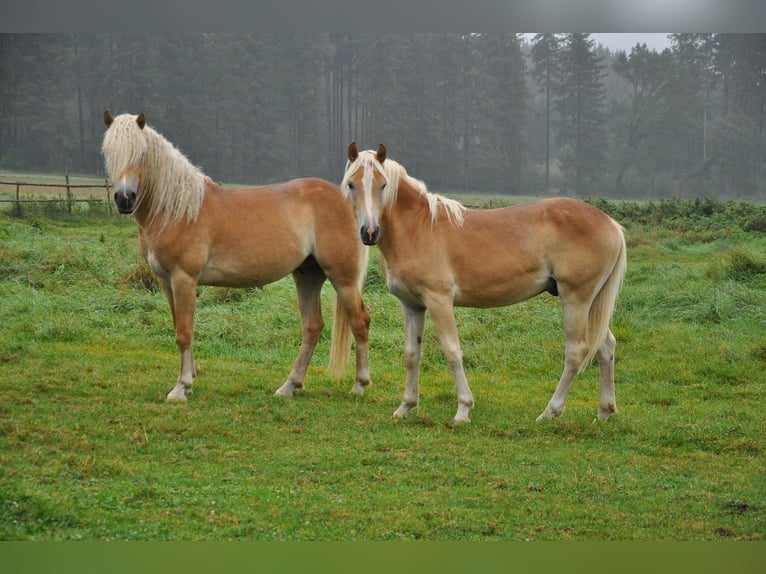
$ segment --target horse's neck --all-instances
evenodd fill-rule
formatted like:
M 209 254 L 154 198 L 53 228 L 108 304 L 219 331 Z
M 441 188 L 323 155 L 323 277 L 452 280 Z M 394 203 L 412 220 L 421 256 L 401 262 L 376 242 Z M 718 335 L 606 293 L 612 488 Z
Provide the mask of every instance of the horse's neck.
M 396 199 L 381 219 L 381 226 L 388 228 L 390 235 L 401 233 L 406 234 L 414 233 L 417 227 L 430 223 L 430 212 L 426 198 L 408 182 L 402 180 L 399 185 Z
M 187 218 L 196 219 L 200 206 L 206 185 L 212 182 L 190 162 L 179 150 L 157 133 L 152 133 L 154 150 L 150 155 L 150 160 L 146 167 L 149 177 L 145 177 L 141 192 L 146 199 L 140 202 L 135 214 L 137 222 L 143 227 L 158 224 L 162 227 L 166 224 L 186 220 Z

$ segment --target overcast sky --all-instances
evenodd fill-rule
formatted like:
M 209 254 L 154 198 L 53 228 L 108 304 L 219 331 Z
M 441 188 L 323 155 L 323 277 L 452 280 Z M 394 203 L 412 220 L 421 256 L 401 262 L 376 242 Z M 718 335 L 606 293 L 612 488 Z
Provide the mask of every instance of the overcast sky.
M 659 52 L 665 48 L 672 46 L 668 37 L 668 33 L 592 33 L 591 38 L 598 44 L 602 44 L 607 47 L 612 51 L 621 50 L 628 52 L 638 43 L 645 43 L 650 50 L 653 49 Z M 527 38 L 531 39 L 535 34 L 526 34 Z
M 594 33 L 590 36 L 597 44 L 600 43 L 607 47 L 612 51 L 621 50 L 628 52 L 638 43 L 645 43 L 650 50 L 653 49 L 659 52 L 666 48 L 670 47 L 671 43 L 668 37 L 668 33 Z

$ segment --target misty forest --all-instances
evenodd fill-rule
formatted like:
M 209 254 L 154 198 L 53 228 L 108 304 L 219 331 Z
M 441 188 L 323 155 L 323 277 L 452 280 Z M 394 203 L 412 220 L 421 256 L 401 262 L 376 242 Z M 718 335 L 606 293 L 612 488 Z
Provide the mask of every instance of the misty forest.
M 391 155 L 436 191 L 629 198 L 704 197 L 757 200 L 766 198 L 766 34 L 671 34 L 670 47 L 659 53 L 640 43 L 627 52 L 608 50 L 583 33 L 522 35 L 518 34 L 175 34 L 0 34 L 0 170 L 103 175 L 101 146 L 103 111 L 145 113 L 147 120 L 211 177 L 225 184 L 261 184 L 312 175 L 340 182 L 348 144 L 354 139 L 364 149 L 385 142 Z

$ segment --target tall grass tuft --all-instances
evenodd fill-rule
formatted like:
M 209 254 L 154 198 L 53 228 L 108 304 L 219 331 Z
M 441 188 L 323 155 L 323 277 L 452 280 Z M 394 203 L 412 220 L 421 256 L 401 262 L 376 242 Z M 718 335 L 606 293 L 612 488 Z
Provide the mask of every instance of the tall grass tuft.
M 161 292 L 162 288 L 159 281 L 146 262 L 139 254 L 134 257 L 134 264 L 123 273 L 120 282 L 134 289 L 143 289 L 152 293 Z

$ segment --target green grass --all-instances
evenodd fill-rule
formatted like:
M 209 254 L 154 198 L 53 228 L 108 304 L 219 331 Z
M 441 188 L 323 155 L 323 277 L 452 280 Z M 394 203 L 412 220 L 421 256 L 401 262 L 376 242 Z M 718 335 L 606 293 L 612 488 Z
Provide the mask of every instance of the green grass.
M 587 369 L 574 386 L 563 418 L 536 424 L 534 420 L 550 398 L 563 365 L 563 337 L 558 300 L 546 295 L 506 309 L 457 310 L 468 378 L 477 401 L 470 426 L 449 427 L 456 405 L 453 384 L 431 326 L 427 323 L 420 406 L 400 423 L 391 419 L 404 387 L 402 320 L 397 301 L 382 286 L 375 251 L 364 295 L 372 314 L 371 361 L 373 384 L 362 398 L 351 396 L 351 375 L 337 383 L 328 377 L 329 328 L 323 334 L 307 377 L 307 388 L 290 401 L 272 396 L 289 371 L 299 346 L 299 315 L 290 278 L 258 290 L 199 289 L 195 350 L 199 371 L 194 394 L 186 405 L 163 402 L 177 375 L 178 361 L 167 302 L 149 280 L 137 251 L 136 228 L 131 218 L 14 218 L 0 216 L 0 540 L 229 540 L 741 540 L 766 538 L 766 408 L 766 235 L 738 228 L 682 229 L 673 224 L 628 222 L 629 270 L 616 312 L 618 413 L 606 423 L 594 423 L 598 398 L 596 367 Z M 328 328 L 333 293 L 328 285 L 323 294 Z

